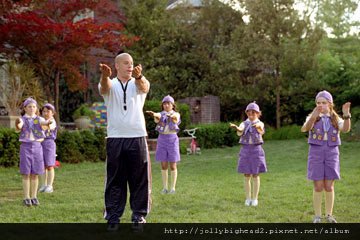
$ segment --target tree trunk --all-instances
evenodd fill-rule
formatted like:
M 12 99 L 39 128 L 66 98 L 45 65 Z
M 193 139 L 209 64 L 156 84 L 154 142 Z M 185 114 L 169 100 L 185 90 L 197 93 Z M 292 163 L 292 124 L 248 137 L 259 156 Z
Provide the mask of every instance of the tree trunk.
M 276 129 L 279 129 L 281 126 L 281 109 L 280 111 L 281 104 L 280 99 L 281 85 L 279 73 L 278 69 L 277 69 L 275 74 L 276 88 Z
M 59 127 L 60 125 L 60 117 L 59 100 L 59 85 L 60 77 L 60 73 L 58 70 L 56 73 L 54 84 L 54 92 L 55 106 L 57 114 L 55 115 L 55 119 Z

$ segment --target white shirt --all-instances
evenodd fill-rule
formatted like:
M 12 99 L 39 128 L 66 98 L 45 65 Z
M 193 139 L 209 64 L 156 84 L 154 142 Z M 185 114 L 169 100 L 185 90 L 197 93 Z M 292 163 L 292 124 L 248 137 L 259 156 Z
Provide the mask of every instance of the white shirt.
M 127 110 L 124 110 L 124 92 L 120 83 L 116 77 L 111 80 L 111 87 L 108 93 L 102 95 L 104 99 L 107 110 L 107 136 L 114 138 L 130 138 L 147 136 L 144 114 L 143 113 L 143 108 L 147 94 L 142 92 L 137 89 L 134 78 L 130 78 L 126 91 L 126 106 Z M 100 93 L 101 84 L 99 82 L 99 89 Z M 148 85 L 150 83 L 147 81 Z

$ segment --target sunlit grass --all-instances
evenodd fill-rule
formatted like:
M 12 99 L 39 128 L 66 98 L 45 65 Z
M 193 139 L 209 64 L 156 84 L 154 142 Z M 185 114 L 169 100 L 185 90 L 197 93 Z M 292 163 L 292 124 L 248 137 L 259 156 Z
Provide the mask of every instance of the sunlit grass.
M 310 222 L 313 216 L 312 201 L 312 182 L 306 179 L 306 170 L 308 146 L 305 139 L 300 140 L 276 141 L 267 141 L 264 146 L 268 168 L 268 173 L 262 174 L 259 201 L 259 207 L 244 207 L 243 175 L 236 173 L 239 147 L 206 150 L 202 148 L 202 155 L 198 156 L 189 155 L 182 155 L 182 160 L 178 167 L 178 181 L 176 195 L 165 195 L 159 194 L 162 188 L 160 167 L 152 155 L 152 176 L 153 180 L 152 195 L 152 210 L 147 218 L 148 222 L 157 223 L 218 223 L 222 222 L 235 223 Z M 103 196 L 105 168 L 104 163 L 83 163 L 79 164 L 63 164 L 61 168 L 56 169 L 55 190 L 52 194 L 38 193 L 41 206 L 28 208 L 22 205 L 22 194 L 21 177 L 17 168 L 0 168 L 0 222 L 4 223 L 25 222 L 46 222 L 71 223 L 75 222 L 90 223 L 101 223 L 106 221 L 102 218 L 104 205 Z M 334 214 L 339 222 L 360 222 L 360 211 L 357 205 L 360 199 L 360 143 L 346 142 L 341 147 L 341 180 L 335 183 L 335 201 Z M 121 222 L 129 222 L 131 213 L 128 205 Z

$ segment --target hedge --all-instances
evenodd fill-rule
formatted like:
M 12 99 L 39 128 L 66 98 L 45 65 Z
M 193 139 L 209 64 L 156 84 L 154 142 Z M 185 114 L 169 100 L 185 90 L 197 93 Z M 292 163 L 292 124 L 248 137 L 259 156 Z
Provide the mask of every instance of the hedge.
M 14 129 L 6 128 L 2 128 L 1 126 L 0 131 L 0 166 L 9 167 L 14 166 L 18 166 L 19 160 L 19 155 L 20 143 L 18 139 L 19 139 L 19 133 L 16 133 Z
M 202 148 L 212 148 L 228 146 L 230 147 L 238 145 L 239 139 L 237 135 L 235 130 L 230 128 L 228 123 L 217 123 L 215 124 L 204 124 L 192 125 L 188 128 L 198 128 L 195 135 L 198 143 Z M 271 127 L 265 127 L 264 141 L 271 140 L 278 140 L 293 139 L 306 138 L 306 134 L 300 131 L 301 127 L 294 125 L 283 127 L 277 130 Z M 234 124 L 239 124 L 238 122 Z
M 105 139 L 106 134 L 104 129 L 96 128 L 92 130 L 70 131 L 66 130 L 62 130 L 58 132 L 56 143 L 57 147 L 57 160 L 68 163 L 77 163 L 87 161 L 93 162 L 100 161 L 105 161 L 106 158 Z M 0 166 L 9 167 L 14 166 L 18 166 L 19 162 L 19 152 L 20 150 L 19 133 L 16 133 L 14 129 L 6 128 L 0 128 Z

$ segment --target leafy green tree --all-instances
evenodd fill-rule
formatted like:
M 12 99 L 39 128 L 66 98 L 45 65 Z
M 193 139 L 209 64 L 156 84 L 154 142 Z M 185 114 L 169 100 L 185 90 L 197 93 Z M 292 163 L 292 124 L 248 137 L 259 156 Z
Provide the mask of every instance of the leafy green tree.
M 351 34 L 351 27 L 360 27 L 360 22 L 352 22 L 351 19 L 359 4 L 359 0 L 344 0 L 340 1 L 336 0 L 319 0 L 318 3 L 318 12 L 317 17 L 318 21 L 322 24 L 324 28 L 330 30 L 331 34 L 337 38 L 346 36 Z
M 276 127 L 280 128 L 282 120 L 287 121 L 289 108 L 286 103 L 289 98 L 297 94 L 298 88 L 303 82 L 309 80 L 304 76 L 312 66 L 302 67 L 302 74 L 294 77 L 289 70 L 292 64 L 294 68 L 299 66 L 304 62 L 312 62 L 312 57 L 309 53 L 314 50 L 317 43 L 320 39 L 309 26 L 308 22 L 304 18 L 300 18 L 299 13 L 294 8 L 294 0 L 273 0 L 269 1 L 255 0 L 244 0 L 242 3 L 249 17 L 249 23 L 245 33 L 248 52 L 248 64 L 255 74 L 248 76 L 254 84 L 260 91 L 259 98 L 266 103 L 275 106 L 275 111 L 271 113 L 276 116 Z

